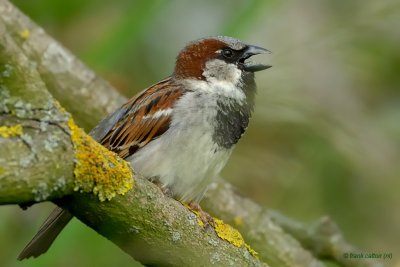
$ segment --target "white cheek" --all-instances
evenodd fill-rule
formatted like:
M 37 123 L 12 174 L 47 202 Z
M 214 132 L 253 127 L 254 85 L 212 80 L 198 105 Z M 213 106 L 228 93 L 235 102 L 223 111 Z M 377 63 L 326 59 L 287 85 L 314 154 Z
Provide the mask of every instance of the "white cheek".
M 230 83 L 234 85 L 238 86 L 242 83 L 241 78 L 241 70 L 237 68 L 237 66 L 233 64 L 229 64 L 223 61 L 218 59 L 214 59 L 206 62 L 204 71 L 202 73 L 208 82 L 217 82 L 215 81 Z
M 245 100 L 246 96 L 241 88 L 242 88 L 242 80 L 241 71 L 233 64 L 228 64 L 221 60 L 216 59 L 208 62 L 207 61 L 203 75 L 206 79 L 206 81 L 192 80 L 187 80 L 192 87 L 196 88 L 196 90 L 201 91 L 213 95 L 221 96 L 229 99 L 233 99 L 241 102 Z

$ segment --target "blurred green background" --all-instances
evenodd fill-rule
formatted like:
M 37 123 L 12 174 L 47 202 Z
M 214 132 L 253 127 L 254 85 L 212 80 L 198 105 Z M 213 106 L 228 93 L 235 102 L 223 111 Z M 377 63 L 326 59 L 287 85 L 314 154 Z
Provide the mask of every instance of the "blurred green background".
M 117 1 L 73 0 L 65 1 L 43 0 L 13 0 L 15 4 L 88 65 L 114 84 L 124 95 L 131 96 L 171 73 L 176 54 L 188 41 L 210 35 L 229 35 L 274 51 L 272 55 L 260 56 L 258 60 L 272 64 L 273 68 L 257 74 L 258 96 L 255 114 L 247 133 L 237 147 L 223 173 L 225 178 L 237 186 L 241 193 L 264 205 L 281 211 L 308 224 L 323 215 L 330 215 L 338 223 L 348 240 L 366 252 L 392 252 L 394 259 L 386 261 L 387 266 L 400 265 L 400 75 L 400 1 L 394 0 L 338 0 L 272 1 L 262 0 L 240 1 L 193 1 L 175 0 L 143 1 L 121 0 Z M 112 244 L 75 219 L 62 233 L 48 253 L 37 259 L 17 262 L 15 258 L 51 210 L 53 205 L 47 203 L 35 206 L 24 212 L 15 206 L 0 207 L 0 266 L 132 266 L 131 259 Z

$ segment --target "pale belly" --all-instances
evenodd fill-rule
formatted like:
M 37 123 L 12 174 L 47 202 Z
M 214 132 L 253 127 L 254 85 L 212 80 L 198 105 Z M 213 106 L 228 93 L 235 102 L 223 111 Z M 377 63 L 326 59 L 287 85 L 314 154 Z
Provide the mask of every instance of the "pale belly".
M 183 201 L 200 201 L 209 184 L 218 176 L 228 160 L 234 146 L 226 147 L 222 146 L 216 142 L 215 138 L 217 113 L 218 109 L 217 97 L 208 93 L 203 94 L 199 97 L 200 92 L 187 94 L 179 100 L 174 107 L 170 127 L 165 133 L 142 148 L 129 158 L 135 171 L 147 178 L 158 178 L 161 183 L 171 189 L 177 198 Z M 228 136 L 231 130 L 225 126 L 225 130 L 222 134 Z
M 135 171 L 147 178 L 156 178 L 165 186 L 172 190 L 176 197 L 180 200 L 185 201 L 200 201 L 209 184 L 217 177 L 226 163 L 231 153 L 231 149 L 220 148 L 213 141 L 210 132 L 204 131 L 206 129 L 198 129 L 194 127 L 183 129 L 170 129 L 159 138 L 151 142 L 128 159 L 132 164 Z

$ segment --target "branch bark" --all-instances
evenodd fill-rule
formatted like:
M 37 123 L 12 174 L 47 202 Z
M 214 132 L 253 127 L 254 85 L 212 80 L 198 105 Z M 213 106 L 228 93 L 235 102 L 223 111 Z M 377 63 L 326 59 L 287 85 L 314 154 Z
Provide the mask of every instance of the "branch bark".
M 6 30 L 3 24 L 0 24 L 0 123 L 1 127 L 0 138 L 1 155 L 0 160 L 0 203 L 5 204 L 14 203 L 39 202 L 45 200 L 59 197 L 72 192 L 72 186 L 65 181 L 73 179 L 73 152 L 72 144 L 66 139 L 68 135 L 66 124 L 68 117 L 57 110 L 50 94 L 46 91 L 38 73 L 31 67 L 31 63 L 14 43 L 13 39 Z
M 34 64 L 49 92 L 60 102 L 63 107 L 68 107 L 68 111 L 73 115 L 78 125 L 88 131 L 92 129 L 105 115 L 110 113 L 118 107 L 124 102 L 125 98 L 112 88 L 108 82 L 96 75 L 66 49 L 51 37 L 41 28 L 34 23 L 26 16 L 6 0 L 0 2 L 0 10 L 2 25 L 6 31 L 12 34 L 13 40 L 20 48 L 26 57 Z M 76 105 L 82 101 L 90 105 L 84 106 Z
M 337 225 L 328 217 L 323 217 L 316 222 L 310 225 L 306 225 L 291 218 L 289 218 L 276 211 L 260 206 L 249 199 L 236 194 L 234 187 L 227 183 L 222 181 L 218 181 L 212 185 L 202 203 L 203 208 L 212 214 L 217 215 L 225 221 L 237 227 L 247 241 L 255 250 L 260 252 L 260 259 L 266 261 L 272 266 L 323 266 L 323 263 L 316 259 L 332 261 L 346 267 L 384 267 L 383 263 L 375 260 L 357 259 L 347 257 L 351 253 L 356 254 L 362 251 L 347 242 Z
M 5 125 L 4 132 L 9 134 L 15 125 L 21 125 L 22 132 L 2 139 L 0 127 L 0 145 L 5 153 L 0 154 L 0 204 L 32 202 L 52 200 L 68 209 L 83 222 L 118 245 L 129 254 L 146 264 L 173 266 L 204 266 L 214 263 L 218 265 L 258 266 L 263 264 L 250 255 L 248 249 L 242 246 L 238 248 L 218 237 L 213 229 L 198 226 L 195 215 L 179 203 L 164 196 L 156 186 L 144 179 L 136 176 L 134 188 L 124 196 L 118 195 L 110 201 L 100 202 L 95 194 L 84 194 L 73 192 L 76 185 L 74 170 L 74 147 L 68 122 L 69 116 L 59 108 L 49 92 L 73 115 L 79 125 L 87 130 L 95 126 L 101 118 L 121 105 L 126 99 L 115 91 L 108 83 L 97 76 L 70 53 L 8 2 L 0 1 L 0 24 L 1 52 L 8 55 L 7 61 L 0 62 L 2 67 L 0 85 L 0 126 Z M 347 252 L 350 248 L 346 242 L 338 244 L 339 249 L 321 250 L 317 248 L 322 236 L 329 239 L 333 234 L 322 231 L 308 231 L 306 226 L 293 220 L 284 220 L 249 200 L 236 195 L 230 185 L 225 182 L 217 182 L 208 193 L 202 205 L 209 212 L 237 226 L 246 238 L 259 254 L 260 259 L 274 266 L 325 266 L 318 258 L 330 258 L 345 266 L 383 266 L 373 261 L 360 262 L 345 260 L 336 251 Z M 19 80 L 7 80 L 10 72 Z M 33 161 L 36 165 L 37 172 L 31 166 Z M 60 201 L 58 198 L 68 195 Z
M 7 153 L 1 153 L 0 160 L 2 171 L 0 175 L 0 204 L 21 204 L 51 200 L 68 209 L 78 218 L 99 233 L 112 241 L 133 257 L 145 264 L 161 266 L 207 266 L 214 264 L 226 266 L 234 264 L 241 266 L 267 266 L 251 254 L 251 250 L 244 245 L 237 237 L 229 242 L 219 237 L 230 238 L 229 233 L 210 227 L 203 227 L 197 220 L 197 216 L 180 203 L 170 198 L 165 197 L 159 188 L 145 179 L 136 176 L 134 189 L 128 191 L 132 175 L 131 170 L 126 171 L 127 163 L 102 147 L 75 126 L 69 114 L 53 99 L 35 68 L 16 43 L 4 24 L 0 24 L 0 61 L 1 71 L 0 84 L 1 88 L 0 109 L 1 126 L 0 131 L 0 147 L 5 148 Z M 117 177 L 122 177 L 121 183 L 115 183 Z M 107 199 L 111 201 L 100 201 Z

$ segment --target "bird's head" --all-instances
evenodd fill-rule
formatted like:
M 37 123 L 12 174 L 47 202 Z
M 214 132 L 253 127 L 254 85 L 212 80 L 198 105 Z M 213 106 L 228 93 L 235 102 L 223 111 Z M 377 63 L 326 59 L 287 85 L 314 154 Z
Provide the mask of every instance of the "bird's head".
M 179 53 L 176 62 L 174 77 L 181 79 L 193 79 L 211 81 L 209 80 L 229 81 L 234 83 L 245 76 L 271 67 L 270 65 L 258 64 L 247 61 L 251 56 L 269 52 L 268 50 L 257 46 L 245 44 L 239 40 L 229 37 L 219 36 L 217 37 L 203 38 L 190 43 Z

